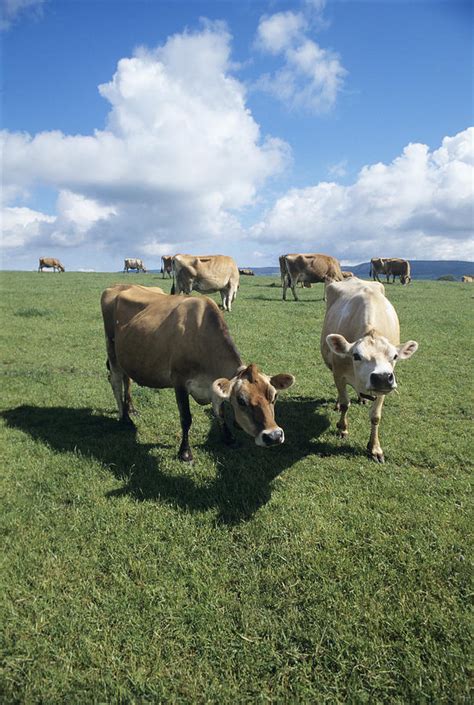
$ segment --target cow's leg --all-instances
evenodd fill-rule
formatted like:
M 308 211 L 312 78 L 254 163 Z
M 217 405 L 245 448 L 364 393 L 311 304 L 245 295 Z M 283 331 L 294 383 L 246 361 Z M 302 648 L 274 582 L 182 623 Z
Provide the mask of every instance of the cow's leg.
M 189 403 L 189 395 L 185 388 L 181 387 L 177 387 L 175 390 L 175 394 L 180 416 L 182 431 L 182 439 L 178 454 L 179 459 L 186 462 L 189 462 L 193 460 L 192 453 L 189 444 L 188 436 L 192 421 Z
M 294 297 L 294 300 L 298 301 L 298 297 L 296 292 L 296 288 L 298 281 L 298 277 L 297 275 L 295 279 L 294 280 L 291 276 L 290 282 L 290 286 Z
M 289 279 L 287 274 L 286 273 L 282 280 L 282 300 L 285 300 L 286 302 L 286 296 L 288 285 L 288 279 Z
M 384 463 L 384 456 L 383 451 L 380 445 L 378 434 L 378 429 L 381 418 L 382 409 L 385 397 L 384 395 L 376 397 L 370 410 L 371 430 L 369 441 L 367 447 L 368 453 L 373 460 L 380 463 Z
M 123 376 L 124 401 L 124 409 L 127 415 L 132 414 L 138 414 L 133 404 L 131 393 L 132 382 L 130 377 L 124 373 Z
M 338 434 L 341 438 L 345 438 L 348 434 L 348 428 L 347 415 L 350 404 L 350 400 L 348 395 L 346 382 L 342 379 L 338 379 L 335 374 L 334 379 L 338 393 L 338 399 L 336 405 L 336 410 L 340 410 L 341 414 L 339 421 L 337 422 Z

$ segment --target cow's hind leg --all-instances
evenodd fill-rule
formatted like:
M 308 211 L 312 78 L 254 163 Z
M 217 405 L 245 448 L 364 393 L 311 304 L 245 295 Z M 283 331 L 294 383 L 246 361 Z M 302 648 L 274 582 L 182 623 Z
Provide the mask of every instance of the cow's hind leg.
M 192 423 L 192 418 L 189 403 L 189 393 L 182 387 L 177 387 L 175 390 L 175 394 L 180 416 L 182 431 L 182 439 L 178 454 L 179 459 L 186 462 L 191 462 L 193 458 L 189 442 L 188 434 Z
M 120 420 L 134 427 L 133 421 L 130 419 L 129 412 L 129 406 L 125 400 L 124 386 L 125 378 L 124 372 L 120 368 L 115 360 L 115 356 L 111 350 L 112 345 L 108 342 L 107 346 L 109 355 L 106 364 L 109 371 L 108 378 L 112 388 L 118 409 Z
M 291 278 L 290 283 L 290 285 L 294 298 L 295 301 L 298 301 L 298 297 L 296 292 L 296 288 L 298 281 L 298 277 L 294 278 L 296 279 Z
M 130 377 L 123 372 L 123 378 L 124 400 L 124 409 L 127 415 L 132 414 L 139 415 L 133 404 L 131 393 L 132 382 Z
M 347 415 L 350 404 L 349 396 L 347 390 L 347 386 L 345 381 L 336 379 L 336 376 L 334 379 L 338 393 L 338 399 L 336 405 L 336 410 L 340 410 L 341 414 L 340 418 L 337 424 L 338 434 L 342 439 L 348 436 L 348 426 Z
M 379 441 L 378 433 L 378 429 L 381 418 L 382 409 L 385 397 L 382 395 L 376 397 L 370 410 L 371 432 L 367 448 L 370 457 L 375 461 L 381 463 L 385 463 L 384 454 Z

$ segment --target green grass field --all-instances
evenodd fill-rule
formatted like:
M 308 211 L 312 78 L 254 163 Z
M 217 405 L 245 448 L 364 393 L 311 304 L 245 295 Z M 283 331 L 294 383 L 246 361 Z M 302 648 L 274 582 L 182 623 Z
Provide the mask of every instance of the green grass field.
M 386 399 L 380 432 L 387 464 L 379 466 L 364 456 L 370 428 L 367 407 L 352 405 L 349 413 L 350 435 L 345 442 L 336 437 L 335 387 L 318 351 L 324 311 L 321 285 L 301 291 L 301 302 L 281 302 L 281 289 L 269 278 L 243 278 L 234 311 L 225 317 L 245 362 L 255 362 L 267 373 L 292 372 L 297 382 L 277 403 L 276 416 L 288 439 L 283 447 L 260 449 L 243 433 L 239 449 L 225 448 L 209 411 L 191 402 L 193 466 L 176 460 L 181 430 L 173 392 L 134 387 L 139 414 L 136 437 L 117 422 L 114 399 L 107 378 L 99 296 L 104 287 L 121 280 L 160 286 L 156 275 L 2 273 L 1 278 L 2 393 L 1 397 L 2 529 L 3 536 L 2 601 L 3 644 L 2 697 L 3 703 L 469 703 L 471 509 L 469 489 L 472 401 L 472 286 L 446 282 L 423 282 L 385 287 L 401 321 L 402 341 L 413 338 L 421 345 L 416 356 L 396 368 L 400 394 Z

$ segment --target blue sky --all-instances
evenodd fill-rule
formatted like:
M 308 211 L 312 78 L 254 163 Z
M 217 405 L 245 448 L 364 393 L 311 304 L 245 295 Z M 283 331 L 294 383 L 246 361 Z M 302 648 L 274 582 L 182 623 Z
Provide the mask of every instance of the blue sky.
M 159 266 L 160 254 L 207 249 L 235 255 L 241 265 L 273 265 L 283 251 L 324 251 L 354 263 L 376 255 L 431 259 L 473 258 L 472 203 L 472 3 L 451 1 L 373 2 L 311 0 L 299 2 L 180 2 L 113 0 L 6 0 L 2 24 L 3 74 L 2 124 L 4 149 L 2 267 L 32 269 L 38 256 L 60 256 L 69 269 L 118 269 L 124 256 L 142 256 L 150 267 Z

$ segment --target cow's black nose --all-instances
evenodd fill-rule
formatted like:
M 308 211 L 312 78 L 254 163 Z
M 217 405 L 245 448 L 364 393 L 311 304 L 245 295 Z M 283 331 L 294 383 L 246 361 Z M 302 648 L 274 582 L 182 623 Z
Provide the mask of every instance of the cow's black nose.
M 284 435 L 281 429 L 278 428 L 270 432 L 264 432 L 262 435 L 263 440 L 266 445 L 271 445 L 278 444 L 283 442 Z
M 371 388 L 376 389 L 385 389 L 392 388 L 395 382 L 395 378 L 393 373 L 371 373 L 370 378 Z

